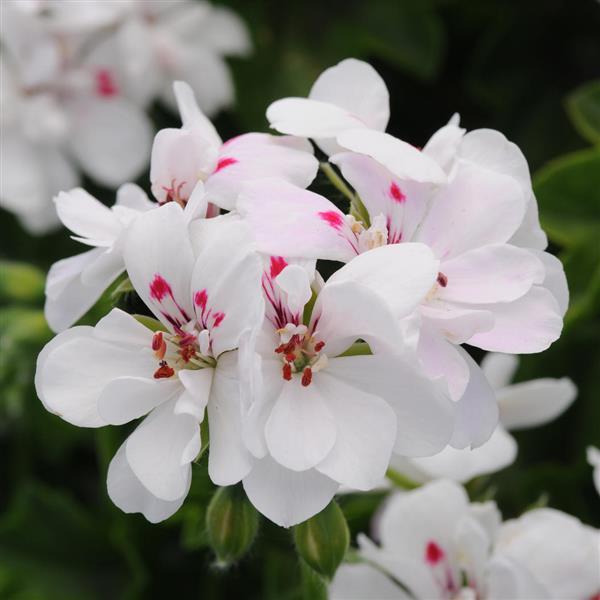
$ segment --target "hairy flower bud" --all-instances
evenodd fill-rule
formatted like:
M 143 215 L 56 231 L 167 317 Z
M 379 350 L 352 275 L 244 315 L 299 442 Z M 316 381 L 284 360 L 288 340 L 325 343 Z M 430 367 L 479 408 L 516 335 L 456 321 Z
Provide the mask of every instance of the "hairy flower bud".
M 345 517 L 336 502 L 332 501 L 327 507 L 318 514 L 298 525 L 294 529 L 294 537 L 297 550 L 299 554 L 309 566 L 322 575 L 331 579 L 344 557 L 349 545 L 349 532 Z
M 227 565 L 241 559 L 251 546 L 257 534 L 259 521 L 258 513 L 247 499 L 243 489 L 240 485 L 220 487 L 213 497 L 207 509 L 206 522 L 210 542 L 220 564 Z

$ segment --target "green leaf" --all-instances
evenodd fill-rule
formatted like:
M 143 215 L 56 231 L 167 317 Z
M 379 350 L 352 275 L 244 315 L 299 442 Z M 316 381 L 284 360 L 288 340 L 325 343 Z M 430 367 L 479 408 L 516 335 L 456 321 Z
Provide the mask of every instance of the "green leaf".
M 567 112 L 579 134 L 593 144 L 600 144 L 600 80 L 595 80 L 582 85 L 569 95 L 567 99 Z
M 535 174 L 534 181 L 534 190 L 538 200 L 541 223 L 552 241 L 564 246 L 571 246 L 593 236 L 600 236 L 600 148 L 592 148 L 571 153 L 554 160 Z
M 38 302 L 42 300 L 44 296 L 45 277 L 42 271 L 34 266 L 26 263 L 4 260 L 0 260 L 0 301 Z

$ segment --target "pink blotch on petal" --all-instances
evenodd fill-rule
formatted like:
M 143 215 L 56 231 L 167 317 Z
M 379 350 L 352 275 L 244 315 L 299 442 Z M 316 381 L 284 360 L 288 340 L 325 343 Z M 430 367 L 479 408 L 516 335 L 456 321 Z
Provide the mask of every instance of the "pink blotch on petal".
M 270 259 L 270 276 L 272 280 L 279 275 L 284 268 L 289 265 L 288 264 L 284 257 L 278 256 L 272 256 Z
M 159 302 L 168 294 L 172 296 L 172 291 L 170 286 L 164 278 L 158 274 L 156 274 L 153 280 L 150 284 L 150 294 L 152 298 Z
M 103 68 L 97 70 L 95 75 L 96 83 L 96 93 L 102 97 L 111 97 L 118 94 L 119 90 L 117 85 L 110 70 Z
M 196 292 L 194 296 L 194 301 L 195 305 L 201 307 L 202 311 L 206 308 L 207 298 L 207 293 L 206 289 L 203 289 L 203 290 Z
M 237 163 L 237 159 L 229 157 L 220 158 L 215 169 L 215 173 L 227 167 Z
M 213 325 L 215 328 L 219 326 L 225 317 L 225 313 L 221 312 L 216 312 L 213 317 L 214 321 L 214 325 Z
M 394 182 L 392 182 L 389 189 L 389 193 L 393 200 L 399 203 L 403 203 L 406 199 L 406 195 L 402 191 L 400 187 Z
M 328 225 L 337 230 L 341 229 L 344 220 L 342 216 L 338 213 L 334 211 L 324 211 L 318 213 L 319 217 L 328 224 Z
M 444 559 L 445 555 L 444 551 L 439 545 L 432 541 L 429 541 L 426 547 L 425 554 L 425 559 L 427 563 L 433 566 L 437 564 Z

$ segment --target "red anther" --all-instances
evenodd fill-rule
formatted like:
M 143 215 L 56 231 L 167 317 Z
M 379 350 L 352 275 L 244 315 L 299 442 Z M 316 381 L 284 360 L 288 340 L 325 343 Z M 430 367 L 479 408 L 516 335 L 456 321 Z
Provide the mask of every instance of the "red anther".
M 166 351 L 167 346 L 165 341 L 164 341 L 162 332 L 156 332 L 153 337 L 152 342 L 152 349 L 154 352 L 156 357 L 160 360 L 164 358 Z
M 287 353 L 285 356 L 285 360 L 290 363 L 295 361 L 296 359 L 296 355 L 292 353 Z
M 306 367 L 303 372 L 301 382 L 304 387 L 309 386 L 312 380 L 312 371 L 310 367 Z
M 437 276 L 437 282 L 440 286 L 444 288 L 447 286 L 448 280 L 447 276 L 441 272 L 439 272 Z
M 175 373 L 174 369 L 169 366 L 166 361 L 161 361 L 159 364 L 159 367 L 155 372 L 153 376 L 155 379 L 168 378 L 172 377 Z
M 163 343 L 163 333 L 159 331 L 159 332 L 154 333 L 152 341 L 152 351 L 156 351 L 160 349 Z
M 320 341 L 316 343 L 314 347 L 315 352 L 320 352 L 323 348 L 325 346 L 325 342 L 324 341 Z
M 283 365 L 283 378 L 289 382 L 292 378 L 292 371 L 291 366 L 288 362 Z

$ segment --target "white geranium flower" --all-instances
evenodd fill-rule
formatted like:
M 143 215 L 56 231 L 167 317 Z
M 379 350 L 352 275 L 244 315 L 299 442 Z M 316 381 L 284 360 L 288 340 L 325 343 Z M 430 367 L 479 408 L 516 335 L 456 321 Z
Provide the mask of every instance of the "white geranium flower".
M 211 122 L 205 116 L 196 103 L 192 89 L 186 83 L 176 82 L 173 86 L 183 124 L 181 129 L 163 129 L 156 135 L 152 151 L 150 179 L 153 193 L 159 202 L 174 200 L 184 204 L 198 181 L 203 181 L 209 201 L 224 209 L 233 210 L 241 187 L 247 182 L 266 177 L 277 176 L 305 188 L 312 182 L 318 169 L 318 163 L 312 154 L 312 148 L 306 140 L 285 136 L 275 136 L 258 133 L 243 134 L 223 143 Z
M 453 425 L 453 404 L 441 391 L 438 385 L 420 374 L 418 367 L 407 356 L 395 314 L 409 314 L 428 291 L 437 274 L 437 262 L 426 247 L 417 243 L 400 246 L 387 246 L 361 256 L 338 271 L 319 289 L 309 320 L 303 320 L 304 308 L 312 295 L 310 269 L 280 257 L 272 257 L 262 278 L 266 302 L 266 318 L 256 344 L 262 378 L 255 388 L 254 399 L 244 420 L 244 440 L 253 457 L 253 466 L 242 481 L 247 495 L 256 508 L 274 522 L 287 527 L 309 518 L 327 505 L 341 484 L 364 490 L 371 489 L 385 473 L 392 450 L 407 456 L 432 455 L 449 441 Z M 367 341 L 374 355 L 344 355 L 358 338 Z
M 45 407 L 72 424 L 87 427 L 122 424 L 148 414 L 120 448 L 108 470 L 108 492 L 115 503 L 126 512 L 142 512 L 150 522 L 164 520 L 179 508 L 190 486 L 191 464 L 201 449 L 199 425 L 207 409 L 211 441 L 208 473 L 217 484 L 226 485 L 245 476 L 253 464 L 241 441 L 240 387 L 237 364 L 239 341 L 261 322 L 264 309 L 260 289 L 261 261 L 247 244 L 245 228 L 239 223 L 210 223 L 220 229 L 206 246 L 196 244 L 196 255 L 191 241 L 185 215 L 178 205 L 171 203 L 136 218 L 127 235 L 124 254 L 126 269 L 138 294 L 164 326 L 164 330 L 152 331 L 127 314 L 115 308 L 94 327 L 75 327 L 60 334 L 45 347 L 38 359 L 35 387 Z
M 499 409 L 500 420 L 490 439 L 478 448 L 458 450 L 449 446 L 435 456 L 423 458 L 391 460 L 393 467 L 419 481 L 441 478 L 447 478 L 459 482 L 466 482 L 479 475 L 493 473 L 512 464 L 517 454 L 517 442 L 508 431 L 540 426 L 556 418 L 568 408 L 576 397 L 577 389 L 573 382 L 568 378 L 555 379 L 549 378 L 538 379 L 509 385 L 518 366 L 518 356 L 490 353 L 484 357 L 481 366 L 484 374 L 495 391 Z
M 362 534 L 358 536 L 360 563 L 343 565 L 337 572 L 330 589 L 330 599 L 335 600 L 404 600 L 410 598 L 426 600 L 503 600 L 514 599 L 541 600 L 548 597 L 545 588 L 523 563 L 508 556 L 498 556 L 494 552 L 501 517 L 494 503 L 470 503 L 466 493 L 458 484 L 445 480 L 437 480 L 411 492 L 394 494 L 384 506 L 375 523 L 375 537 L 380 543 L 379 547 Z

